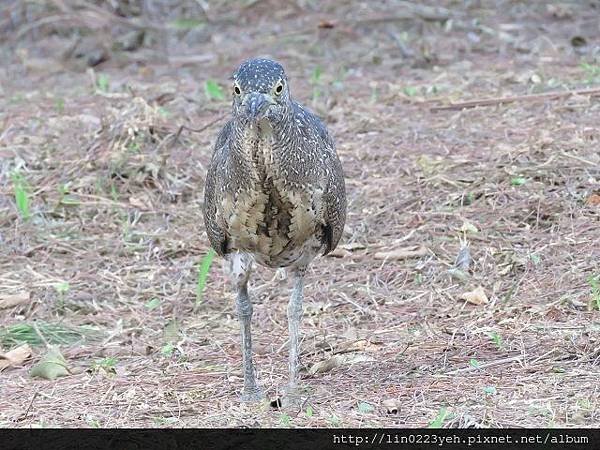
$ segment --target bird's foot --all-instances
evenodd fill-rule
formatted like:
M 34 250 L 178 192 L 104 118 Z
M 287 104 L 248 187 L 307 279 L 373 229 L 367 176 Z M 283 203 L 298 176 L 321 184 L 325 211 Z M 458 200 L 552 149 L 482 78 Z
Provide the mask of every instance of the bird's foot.
M 244 389 L 240 397 L 240 401 L 247 403 L 256 403 L 261 401 L 264 399 L 264 395 L 263 391 L 259 387 L 255 385 L 255 386 L 244 387 Z
M 288 385 L 285 389 L 283 394 L 281 398 L 281 407 L 284 409 L 301 409 L 308 398 L 307 390 L 295 384 L 293 385 Z

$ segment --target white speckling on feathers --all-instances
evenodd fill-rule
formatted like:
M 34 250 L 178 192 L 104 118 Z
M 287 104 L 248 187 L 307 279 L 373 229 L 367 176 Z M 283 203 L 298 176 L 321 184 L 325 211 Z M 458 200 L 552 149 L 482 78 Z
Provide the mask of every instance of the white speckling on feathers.
M 307 109 L 294 101 L 288 96 L 282 96 L 279 114 L 254 124 L 249 123 L 235 113 L 218 135 L 213 156 L 208 170 L 205 190 L 204 217 L 210 243 L 219 254 L 238 252 L 251 255 L 261 264 L 271 267 L 281 267 L 307 264 L 318 254 L 333 251 L 340 239 L 346 218 L 346 203 L 344 179 L 341 164 L 336 153 L 334 143 L 320 119 Z M 243 92 L 251 91 L 269 93 L 278 82 L 286 79 L 282 66 L 272 60 L 255 59 L 244 62 L 233 76 Z

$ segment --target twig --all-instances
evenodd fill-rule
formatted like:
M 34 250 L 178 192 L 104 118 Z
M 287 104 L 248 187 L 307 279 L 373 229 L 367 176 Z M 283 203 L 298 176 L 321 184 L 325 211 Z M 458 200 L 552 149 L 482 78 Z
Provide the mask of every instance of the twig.
M 562 155 L 564 156 L 578 161 L 592 166 L 594 167 L 598 167 L 598 164 L 594 162 L 590 161 L 576 155 L 572 155 L 565 152 L 561 152 Z
M 409 240 L 416 231 L 416 229 L 412 229 L 410 232 L 401 238 L 397 239 L 393 241 L 393 244 L 396 244 Z
M 447 20 L 452 17 L 451 11 L 445 8 L 427 6 L 407 1 L 399 1 L 397 6 L 404 6 L 403 10 L 399 8 L 392 14 L 371 17 L 360 20 L 355 20 L 353 24 L 363 24 L 387 22 L 420 19 L 427 21 L 438 21 L 442 22 Z
M 499 97 L 483 99 L 477 99 L 469 101 L 461 102 L 443 106 L 435 106 L 430 109 L 432 112 L 448 110 L 458 110 L 480 106 L 487 106 L 503 104 L 521 101 L 532 101 L 548 99 L 555 100 L 555 99 L 566 98 L 575 95 L 579 95 L 600 96 L 600 88 L 593 88 L 591 89 L 587 89 L 559 92 L 552 92 L 536 94 L 520 95 L 503 97 Z
M 0 144 L 12 129 L 13 127 L 13 125 L 12 124 L 8 126 L 6 126 L 6 122 L 5 120 L 4 129 L 5 127 L 4 131 L 0 134 Z
M 53 15 L 51 16 L 46 16 L 27 24 L 20 28 L 16 34 L 15 39 L 17 41 L 19 40 L 28 33 L 33 30 L 40 27 L 59 22 L 73 19 L 65 15 Z
M 482 363 L 475 367 L 470 367 L 459 369 L 452 371 L 444 373 L 443 375 L 452 375 L 474 371 L 481 369 L 490 367 L 504 364 L 517 361 L 521 362 L 522 356 L 520 355 L 518 356 L 510 357 L 497 360 L 486 363 Z
M 49 348 L 50 346 L 49 342 L 47 340 L 44 335 L 43 335 L 39 329 L 39 328 L 35 322 L 32 323 L 32 324 L 35 331 L 43 342 L 45 344 L 46 348 Z
M 181 125 L 178 130 L 174 137 L 172 144 L 173 145 L 177 142 L 179 138 L 181 133 L 184 129 L 191 132 L 198 133 L 202 132 L 209 128 L 223 119 L 226 115 L 227 114 L 222 114 L 206 124 L 200 128 L 199 129 L 195 129 L 188 127 L 184 125 Z
M 23 416 L 18 419 L 19 420 L 24 420 L 26 419 L 31 408 L 37 396 L 38 396 L 39 390 L 36 389 L 27 407 Z

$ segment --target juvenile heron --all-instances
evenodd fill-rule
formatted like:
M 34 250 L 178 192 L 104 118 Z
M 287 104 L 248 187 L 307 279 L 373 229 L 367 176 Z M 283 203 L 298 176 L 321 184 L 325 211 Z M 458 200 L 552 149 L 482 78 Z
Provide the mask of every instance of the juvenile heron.
M 280 63 L 267 59 L 251 59 L 241 64 L 233 76 L 232 116 L 218 135 L 205 184 L 204 218 L 209 240 L 215 251 L 229 261 L 234 285 L 237 291 L 237 313 L 240 321 L 244 372 L 243 401 L 256 401 L 264 397 L 256 381 L 252 357 L 251 320 L 253 309 L 247 286 L 254 262 L 272 268 L 287 267 L 293 275 L 294 281 L 292 294 L 287 307 L 289 334 L 289 382 L 286 398 L 295 396 L 299 374 L 299 328 L 302 312 L 304 276 L 308 266 L 315 257 L 329 253 L 337 246 L 343 231 L 346 214 L 345 186 L 342 168 L 332 139 L 320 119 L 309 110 L 291 98 L 286 74 Z

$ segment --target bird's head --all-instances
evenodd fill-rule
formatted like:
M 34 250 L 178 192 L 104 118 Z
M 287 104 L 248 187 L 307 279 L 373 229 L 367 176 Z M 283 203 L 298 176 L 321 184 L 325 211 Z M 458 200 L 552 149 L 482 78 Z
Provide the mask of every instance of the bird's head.
M 257 122 L 263 119 L 274 121 L 283 116 L 291 108 L 291 100 L 286 77 L 283 67 L 275 61 L 267 59 L 251 59 L 242 63 L 233 76 L 233 111 L 235 116 L 246 122 Z

